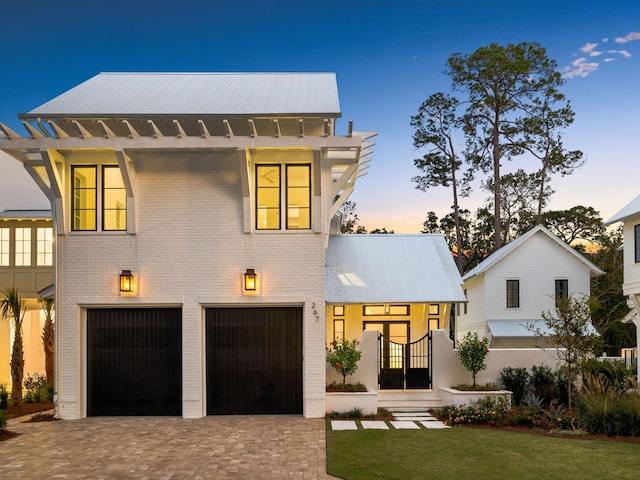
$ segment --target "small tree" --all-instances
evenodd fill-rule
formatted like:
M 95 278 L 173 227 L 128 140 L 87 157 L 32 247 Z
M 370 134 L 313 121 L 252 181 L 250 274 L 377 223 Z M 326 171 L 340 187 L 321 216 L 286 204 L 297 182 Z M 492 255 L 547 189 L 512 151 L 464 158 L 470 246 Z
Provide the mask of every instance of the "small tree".
M 13 323 L 14 329 L 14 339 L 10 363 L 10 369 L 12 380 L 12 387 L 11 400 L 14 405 L 19 404 L 22 399 L 22 384 L 24 372 L 24 366 L 25 362 L 24 357 L 22 333 L 22 325 L 26 309 L 24 301 L 20 298 L 15 288 L 11 288 L 2 292 L 4 297 L 0 302 L 0 314 L 3 319 L 7 319 Z
M 473 382 L 473 387 L 476 387 L 476 377 L 479 372 L 486 369 L 486 365 L 485 361 L 486 357 L 489 352 L 488 345 L 489 341 L 487 337 L 479 338 L 477 332 L 467 332 L 458 347 L 457 354 L 460 359 L 462 366 L 471 373 Z
M 40 297 L 38 300 L 45 314 L 45 322 L 43 327 L 42 336 L 43 345 L 45 356 L 45 371 L 48 384 L 53 384 L 54 380 L 54 326 L 53 319 L 54 299 Z
M 542 318 L 545 322 L 548 332 L 544 332 L 539 328 L 529 327 L 540 339 L 547 339 L 550 345 L 558 349 L 558 359 L 566 367 L 567 379 L 568 407 L 570 411 L 572 407 L 572 385 L 579 372 L 582 362 L 592 355 L 600 340 L 598 335 L 593 328 L 590 321 L 591 313 L 589 298 L 584 295 L 578 296 L 571 295 L 556 299 L 556 305 L 555 312 L 546 311 L 541 313 Z
M 338 339 L 340 340 L 332 342 L 332 346 L 326 354 L 327 362 L 339 373 L 343 376 L 343 385 L 346 385 L 346 376 L 355 373 L 357 369 L 357 363 L 361 357 L 361 352 L 357 349 L 359 342 L 356 340 L 347 340 L 343 338 Z

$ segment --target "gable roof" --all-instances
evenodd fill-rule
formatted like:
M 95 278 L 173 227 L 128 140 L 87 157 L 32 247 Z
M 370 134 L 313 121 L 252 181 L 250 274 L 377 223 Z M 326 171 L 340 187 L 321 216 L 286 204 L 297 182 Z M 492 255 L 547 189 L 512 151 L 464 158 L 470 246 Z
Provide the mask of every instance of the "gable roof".
M 518 248 L 534 235 L 539 233 L 544 235 L 563 248 L 563 249 L 586 265 L 590 270 L 591 278 L 606 273 L 553 234 L 542 225 L 538 225 L 527 232 L 501 248 L 492 254 L 479 264 L 463 276 L 463 282 L 473 277 L 484 273 L 489 269 Z
M 395 234 L 372 234 L 355 235 L 330 235 L 326 255 L 326 302 L 331 303 L 385 303 L 408 302 L 462 302 L 466 300 L 461 287 L 461 279 L 443 236 L 438 234 L 401 235 Z
M 640 213 L 640 195 L 639 195 L 604 223 L 605 227 L 606 226 L 622 221 L 629 217 Z
M 335 73 L 101 73 L 25 114 L 18 115 L 24 119 L 59 116 L 134 115 L 185 115 L 189 114 L 210 115 L 325 115 L 340 118 L 340 113 L 336 77 Z

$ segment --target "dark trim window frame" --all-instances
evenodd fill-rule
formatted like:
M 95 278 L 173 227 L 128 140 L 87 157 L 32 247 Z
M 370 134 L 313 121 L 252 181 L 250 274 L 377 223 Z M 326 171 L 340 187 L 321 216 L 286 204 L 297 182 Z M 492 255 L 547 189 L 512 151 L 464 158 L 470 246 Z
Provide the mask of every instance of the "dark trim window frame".
M 126 191 L 119 166 L 111 164 L 103 165 L 71 165 L 71 230 L 75 232 L 95 232 L 100 231 L 118 232 L 127 230 L 127 200 Z
M 515 279 L 507 279 L 506 282 L 506 308 L 520 308 L 519 295 L 519 280 Z
M 567 297 L 569 293 L 568 286 L 568 279 L 555 279 L 555 303 L 557 307 L 559 304 L 559 300 Z
M 634 257 L 635 263 L 640 263 L 640 224 L 634 226 L 634 239 L 635 255 Z

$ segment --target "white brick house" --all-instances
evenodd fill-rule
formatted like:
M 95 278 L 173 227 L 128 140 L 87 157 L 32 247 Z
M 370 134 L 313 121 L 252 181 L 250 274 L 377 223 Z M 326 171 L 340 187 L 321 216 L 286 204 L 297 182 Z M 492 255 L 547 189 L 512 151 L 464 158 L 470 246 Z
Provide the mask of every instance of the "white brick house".
M 490 336 L 492 347 L 538 347 L 538 340 L 527 326 L 536 322 L 538 327 L 544 329 L 541 312 L 554 310 L 556 296 L 580 294 L 590 295 L 590 279 L 605 273 L 540 224 L 491 255 L 463 276 L 463 285 L 468 305 L 460 305 L 457 317 L 456 336 L 459 341 L 467 331 L 477 332 L 480 337 Z
M 56 235 L 56 382 L 58 415 L 70 419 L 94 415 L 179 415 L 191 419 L 214 413 L 298 413 L 311 418 L 325 415 L 325 320 L 325 278 L 324 259 L 331 221 L 361 174 L 373 133 L 354 132 L 350 122 L 343 135 L 336 135 L 336 122 L 340 116 L 335 74 L 178 74 L 100 74 L 20 117 L 31 136 L 25 138 L 1 123 L 0 149 L 22 162 L 51 201 Z M 129 270 L 133 276 L 133 292 L 120 291 L 120 275 Z M 243 275 L 251 269 L 256 273 L 256 290 L 245 290 Z

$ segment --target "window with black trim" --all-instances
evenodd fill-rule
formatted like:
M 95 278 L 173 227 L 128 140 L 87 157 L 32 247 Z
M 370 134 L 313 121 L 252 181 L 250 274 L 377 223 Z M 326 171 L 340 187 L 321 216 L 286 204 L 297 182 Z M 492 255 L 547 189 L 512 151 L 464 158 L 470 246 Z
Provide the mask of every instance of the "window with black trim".
M 555 301 L 557 307 L 561 298 L 567 298 L 569 292 L 568 289 L 568 279 L 555 279 Z
M 506 280 L 506 308 L 520 308 L 519 301 L 519 280 Z
M 311 228 L 311 164 L 258 164 L 255 169 L 256 175 L 256 230 L 282 230 L 282 216 L 285 220 L 285 230 L 302 230 Z
M 635 263 L 640 263 L 640 224 L 634 226 L 634 237 L 635 257 Z
M 117 165 L 103 165 L 98 176 L 98 167 L 94 165 L 86 166 L 72 166 L 73 191 L 72 196 L 72 231 L 98 231 L 98 223 L 103 231 L 125 231 L 127 227 L 126 222 L 126 191 L 120 170 Z M 98 190 L 102 192 L 98 198 Z

